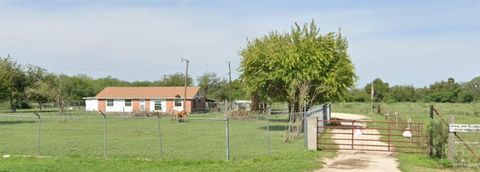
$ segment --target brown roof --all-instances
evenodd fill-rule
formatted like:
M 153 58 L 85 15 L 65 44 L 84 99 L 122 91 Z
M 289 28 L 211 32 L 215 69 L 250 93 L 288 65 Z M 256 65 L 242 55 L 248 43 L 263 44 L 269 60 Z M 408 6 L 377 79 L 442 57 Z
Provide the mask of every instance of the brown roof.
M 184 97 L 184 87 L 106 87 L 99 93 L 95 96 L 97 99 L 118 98 L 125 98 L 136 99 L 134 98 L 143 99 L 157 98 L 164 99 L 170 99 L 177 98 L 177 96 Z M 198 87 L 187 87 L 187 99 L 191 99 L 199 92 L 200 88 Z

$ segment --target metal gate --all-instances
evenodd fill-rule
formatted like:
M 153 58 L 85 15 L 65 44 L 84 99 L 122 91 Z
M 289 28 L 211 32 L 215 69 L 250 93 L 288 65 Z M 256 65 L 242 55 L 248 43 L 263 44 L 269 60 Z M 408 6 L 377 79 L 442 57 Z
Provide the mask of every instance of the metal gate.
M 373 151 L 402 152 L 422 153 L 426 152 L 426 141 L 424 133 L 424 123 L 406 122 L 384 121 L 350 120 L 341 120 L 333 119 L 331 120 L 318 120 L 319 123 L 323 123 L 325 125 L 319 125 L 318 150 L 350 150 Z

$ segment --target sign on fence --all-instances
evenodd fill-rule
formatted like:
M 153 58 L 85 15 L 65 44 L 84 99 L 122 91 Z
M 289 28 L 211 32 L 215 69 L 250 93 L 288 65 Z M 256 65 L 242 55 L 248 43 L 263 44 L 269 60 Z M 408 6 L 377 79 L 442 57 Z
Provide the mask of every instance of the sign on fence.
M 461 132 L 465 133 L 474 132 L 480 132 L 480 124 L 449 124 L 449 132 Z

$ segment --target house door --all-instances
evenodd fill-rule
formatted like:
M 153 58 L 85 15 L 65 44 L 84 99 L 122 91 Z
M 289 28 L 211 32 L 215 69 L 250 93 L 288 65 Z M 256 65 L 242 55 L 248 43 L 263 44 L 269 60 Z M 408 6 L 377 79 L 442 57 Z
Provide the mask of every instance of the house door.
M 140 109 L 141 111 L 145 111 L 145 100 L 140 100 Z

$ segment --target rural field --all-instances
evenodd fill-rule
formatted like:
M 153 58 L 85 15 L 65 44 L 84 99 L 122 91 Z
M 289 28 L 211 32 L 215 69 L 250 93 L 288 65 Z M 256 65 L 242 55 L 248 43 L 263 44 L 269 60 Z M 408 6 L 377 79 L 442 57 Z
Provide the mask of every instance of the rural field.
M 3 113 L 0 117 L 0 149 L 3 155 L 11 156 L 0 160 L 0 169 L 7 171 L 128 171 L 136 170 L 149 171 L 308 171 L 322 168 L 322 158 L 335 156 L 335 151 L 322 151 L 316 152 L 304 151 L 303 137 L 299 137 L 292 143 L 284 143 L 283 138 L 287 121 L 284 115 L 270 115 L 268 122 L 262 115 L 252 118 L 234 118 L 230 120 L 230 161 L 226 161 L 225 122 L 221 113 L 197 114 L 191 116 L 189 121 L 184 123 L 177 123 L 166 117 L 160 118 L 161 150 L 157 125 L 157 118 L 146 117 L 136 118 L 117 116 L 107 116 L 107 152 L 108 158 L 104 158 L 104 121 L 100 114 L 83 112 L 70 112 L 63 116 L 59 116 L 56 112 L 46 112 L 40 113 L 41 118 L 40 133 L 39 158 L 35 157 L 37 149 L 38 136 L 36 119 L 32 112 L 19 112 L 15 113 Z M 455 163 L 473 164 L 477 163 L 467 150 L 457 144 L 458 155 L 465 155 L 454 162 L 429 158 L 427 154 L 395 153 L 401 171 L 474 171 L 478 168 L 454 168 Z M 411 118 L 413 122 L 429 123 L 429 103 L 391 103 L 393 104 L 381 104 L 387 114 L 397 112 L 398 118 Z M 440 103 L 432 105 L 447 118 L 447 114 L 454 114 L 458 123 L 480 123 L 478 103 L 464 104 L 450 104 Z M 383 115 L 372 114 L 369 103 L 332 103 L 332 111 L 337 112 L 367 115 L 371 120 L 381 121 L 385 119 Z M 462 138 L 471 142 L 480 140 L 480 134 L 461 134 Z M 471 145 L 478 154 L 479 145 Z
M 0 149 L 3 155 L 10 155 L 10 158 L 4 158 L 0 160 L 0 169 L 7 171 L 128 171 L 136 170 L 147 171 L 250 171 L 303 171 L 321 167 L 318 157 L 333 153 L 305 152 L 302 138 L 298 138 L 292 143 L 283 143 L 283 136 L 286 124 L 285 116 L 273 116 L 268 120 L 269 130 L 267 134 L 267 122 L 264 118 L 242 119 L 231 119 L 229 124 L 230 130 L 230 155 L 231 161 L 225 161 L 226 155 L 225 122 L 222 114 L 211 113 L 207 114 L 192 115 L 189 121 L 184 123 L 176 123 L 168 117 L 160 119 L 162 153 L 160 149 L 159 138 L 156 118 L 139 118 L 107 117 L 107 150 L 108 158 L 104 160 L 104 139 L 103 120 L 99 113 L 70 113 L 64 116 L 58 116 L 56 112 L 40 113 L 41 121 L 39 154 L 40 158 L 30 157 L 36 155 L 38 136 L 36 119 L 32 113 L 19 113 L 13 115 L 4 113 L 0 117 Z

